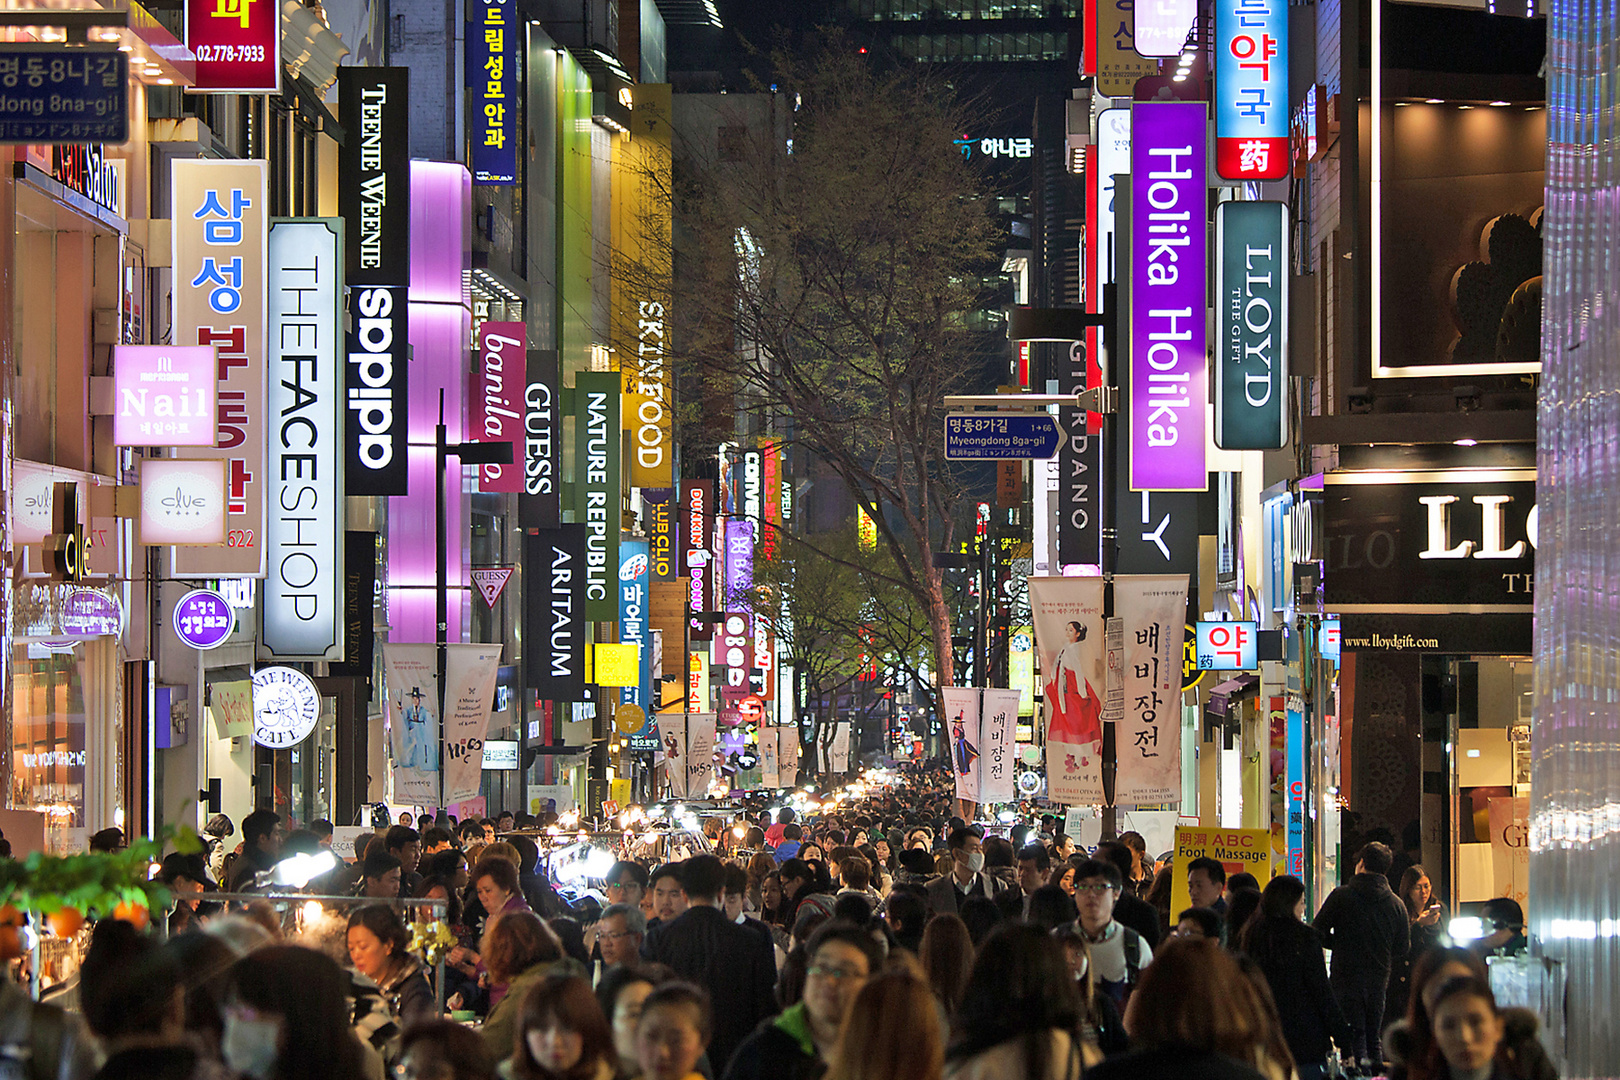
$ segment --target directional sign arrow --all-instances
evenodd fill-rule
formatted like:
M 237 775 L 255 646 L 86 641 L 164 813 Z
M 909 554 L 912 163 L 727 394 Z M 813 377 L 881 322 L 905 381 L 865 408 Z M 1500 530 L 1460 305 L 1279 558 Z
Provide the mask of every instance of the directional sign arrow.
M 1057 454 L 1066 437 L 1055 417 L 1046 412 L 1026 413 L 983 413 L 949 414 L 945 419 L 945 456 L 949 460 L 1049 459 Z

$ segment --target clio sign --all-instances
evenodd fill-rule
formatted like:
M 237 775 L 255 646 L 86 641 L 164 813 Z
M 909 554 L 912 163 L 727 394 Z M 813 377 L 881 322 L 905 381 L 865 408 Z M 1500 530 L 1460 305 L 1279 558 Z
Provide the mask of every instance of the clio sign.
M 114 444 L 120 446 L 216 446 L 216 416 L 217 370 L 214 346 L 167 346 L 119 345 L 113 346 L 114 412 Z

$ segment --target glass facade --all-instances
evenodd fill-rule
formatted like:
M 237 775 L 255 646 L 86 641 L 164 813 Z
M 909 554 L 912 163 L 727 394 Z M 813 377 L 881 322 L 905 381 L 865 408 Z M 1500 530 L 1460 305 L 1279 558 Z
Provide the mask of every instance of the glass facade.
M 1051 61 L 1065 59 L 1068 54 L 1068 34 L 1060 32 L 898 34 L 891 38 L 891 49 L 902 58 L 925 62 L 984 62 Z
M 859 18 L 877 21 L 895 21 L 1077 18 L 1083 15 L 1083 4 L 1076 0 L 1046 3 L 1014 0 L 848 0 L 847 11 Z

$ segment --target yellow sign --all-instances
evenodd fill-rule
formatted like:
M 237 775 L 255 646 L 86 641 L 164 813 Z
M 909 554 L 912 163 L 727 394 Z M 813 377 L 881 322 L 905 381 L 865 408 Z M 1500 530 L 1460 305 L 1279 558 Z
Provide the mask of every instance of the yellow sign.
M 874 552 L 877 546 L 878 534 L 876 523 L 863 507 L 857 505 L 857 530 L 859 547 L 862 552 Z
M 635 644 L 598 643 L 593 648 L 594 666 L 592 681 L 598 686 L 640 686 L 640 645 Z
M 622 703 L 615 707 L 613 718 L 616 729 L 620 732 L 627 735 L 640 731 L 646 725 L 646 712 L 638 705 L 631 703 Z
M 629 805 L 632 800 L 632 780 L 616 778 L 610 781 L 611 800 L 621 808 Z
M 1196 827 L 1178 827 L 1176 831 L 1172 893 L 1170 913 L 1172 920 L 1182 911 L 1192 906 L 1187 883 L 1187 866 L 1194 859 L 1207 856 L 1215 859 L 1222 864 L 1228 877 L 1239 872 L 1247 872 L 1255 876 L 1262 886 L 1273 876 L 1274 866 L 1268 829 Z
M 1159 74 L 1160 68 L 1158 61 L 1141 57 L 1134 49 L 1132 0 L 1096 0 L 1096 14 L 1097 92 L 1110 97 L 1131 97 L 1138 79 Z

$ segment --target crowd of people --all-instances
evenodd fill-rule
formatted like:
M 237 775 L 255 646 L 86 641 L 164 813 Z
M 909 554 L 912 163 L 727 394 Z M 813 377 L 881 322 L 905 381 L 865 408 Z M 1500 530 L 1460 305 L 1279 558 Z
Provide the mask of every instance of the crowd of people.
M 352 896 L 324 946 L 299 934 L 272 904 L 211 901 L 210 892 L 249 893 L 289 855 L 319 852 L 333 832 L 325 822 L 286 834 L 271 811 L 208 822 L 209 852 L 166 857 L 160 873 L 177 898 L 165 938 L 114 918 L 96 923 L 78 975 L 75 1010 L 32 1002 L 19 985 L 0 979 L 0 1080 L 380 1080 L 388 1069 L 403 1080 L 819 1080 L 1317 1079 L 1344 1068 L 1406 1080 L 1554 1080 L 1530 1013 L 1498 1006 L 1485 971 L 1486 954 L 1523 948 L 1522 916 L 1499 906 L 1492 934 L 1470 949 L 1441 946 L 1429 882 L 1421 867 L 1403 867 L 1393 889 L 1389 848 L 1373 842 L 1357 856 L 1354 876 L 1306 922 L 1305 884 L 1287 874 L 1262 883 L 1210 859 L 1158 864 L 1132 832 L 1082 852 L 1053 816 L 989 828 L 957 818 L 948 772 L 920 769 L 808 813 L 752 801 L 704 824 L 711 851 L 656 865 L 622 859 L 587 893 L 558 893 L 532 834 L 549 822 L 509 813 L 452 827 L 404 821 L 360 839 L 354 859 L 307 883 L 311 896 Z M 450 935 L 441 970 L 425 962 L 410 923 L 429 901 Z M 1176 875 L 1184 880 L 1193 906 L 1171 912 Z

